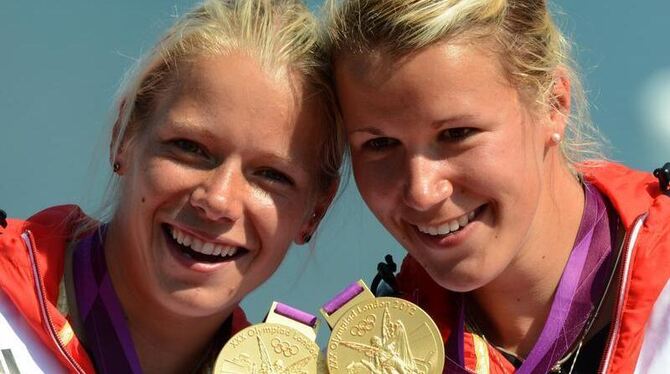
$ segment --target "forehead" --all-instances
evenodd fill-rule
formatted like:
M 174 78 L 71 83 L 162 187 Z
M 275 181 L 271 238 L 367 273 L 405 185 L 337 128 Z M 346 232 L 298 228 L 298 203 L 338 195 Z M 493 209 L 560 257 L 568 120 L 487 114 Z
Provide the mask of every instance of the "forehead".
M 166 110 L 176 109 L 199 111 L 202 115 L 217 116 L 227 115 L 241 118 L 245 115 L 256 114 L 257 120 L 263 120 L 268 111 L 274 112 L 277 117 L 287 117 L 299 106 L 302 89 L 285 70 L 266 71 L 253 56 L 242 53 L 232 53 L 227 55 L 198 57 L 177 66 L 172 73 L 171 81 L 163 101 Z M 273 121 L 270 125 L 276 126 L 281 121 Z
M 433 116 L 445 114 L 445 110 L 470 110 L 484 102 L 497 102 L 502 95 L 516 96 L 516 91 L 507 79 L 497 55 L 489 50 L 464 43 L 439 43 L 400 57 L 396 57 L 380 52 L 362 55 L 351 54 L 342 56 L 335 62 L 336 85 L 345 116 L 353 112 L 392 116 L 396 114 Z
M 498 83 L 508 83 L 501 59 L 493 42 L 478 40 L 474 41 L 464 38 L 446 42 L 440 42 L 400 55 L 387 51 L 382 48 L 377 48 L 361 53 L 349 52 L 341 54 L 336 58 L 334 65 L 335 72 L 340 76 L 344 74 L 352 76 L 358 81 L 371 85 L 380 85 L 411 74 L 414 81 L 422 76 L 431 75 L 435 78 L 443 73 L 457 73 L 465 71 L 471 72 L 466 76 L 490 78 Z M 396 74 L 402 70 L 402 75 Z M 485 72 L 492 74 L 478 74 Z
M 302 78 L 286 69 L 268 70 L 262 67 L 255 57 L 244 53 L 233 53 L 220 56 L 199 57 L 177 67 L 166 90 L 158 99 L 153 122 L 159 125 L 166 120 L 198 124 L 223 142 L 232 139 L 253 146 L 248 149 L 275 153 L 281 156 L 297 160 L 311 160 L 314 150 L 309 139 L 322 136 L 321 126 L 325 119 L 319 98 L 307 93 Z

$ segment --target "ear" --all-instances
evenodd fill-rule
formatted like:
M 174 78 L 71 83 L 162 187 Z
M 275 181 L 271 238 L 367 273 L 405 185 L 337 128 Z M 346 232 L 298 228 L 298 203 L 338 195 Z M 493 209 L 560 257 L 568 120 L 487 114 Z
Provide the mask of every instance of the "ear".
M 548 100 L 549 119 L 550 125 L 548 130 L 550 135 L 557 132 L 562 137 L 563 137 L 570 113 L 571 107 L 571 83 L 568 71 L 565 67 L 558 67 L 554 72 L 553 85 Z
M 325 215 L 337 192 L 339 184 L 339 178 L 333 181 L 326 191 L 321 193 L 316 202 L 312 211 L 307 218 L 294 240 L 295 243 L 301 245 L 306 244 L 316 231 L 320 222 Z
M 122 162 L 124 146 L 124 140 L 120 138 L 121 124 L 124 113 L 126 102 L 125 97 L 119 104 L 118 110 L 116 115 L 116 119 L 112 128 L 111 140 L 109 145 L 110 165 L 113 165 L 117 162 Z

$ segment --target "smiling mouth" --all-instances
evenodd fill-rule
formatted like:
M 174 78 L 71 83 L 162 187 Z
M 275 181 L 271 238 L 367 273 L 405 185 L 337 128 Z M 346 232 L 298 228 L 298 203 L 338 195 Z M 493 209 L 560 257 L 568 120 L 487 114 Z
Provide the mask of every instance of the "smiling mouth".
M 434 236 L 444 236 L 453 235 L 463 229 L 470 223 L 476 220 L 480 214 L 484 209 L 486 205 L 482 205 L 474 210 L 438 226 L 422 225 L 415 225 L 416 229 L 423 234 Z
M 246 248 L 231 246 L 226 246 L 216 243 L 204 241 L 198 238 L 192 236 L 174 227 L 164 223 L 162 226 L 166 237 L 179 251 L 184 256 L 197 262 L 208 263 L 218 263 L 231 261 L 243 256 L 249 252 Z

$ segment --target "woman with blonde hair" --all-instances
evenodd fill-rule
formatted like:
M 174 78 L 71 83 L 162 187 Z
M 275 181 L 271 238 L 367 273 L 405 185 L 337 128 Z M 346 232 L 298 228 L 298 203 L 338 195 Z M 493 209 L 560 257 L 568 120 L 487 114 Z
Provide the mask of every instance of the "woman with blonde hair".
M 603 160 L 599 155 L 597 136 L 586 118 L 584 97 L 570 61 L 568 40 L 559 32 L 543 0 L 345 0 L 329 2 L 325 34 L 330 50 L 336 89 L 350 148 L 354 175 L 363 199 L 382 224 L 409 251 L 397 280 L 403 296 L 425 308 L 441 329 L 447 355 L 445 372 L 509 373 L 592 372 L 621 373 L 663 371 L 670 355 L 667 324 L 670 268 L 658 265 L 670 262 L 670 199 L 667 195 L 667 180 Z
M 0 341 L 17 343 L 5 350 L 14 352 L 13 367 L 25 372 L 120 373 L 180 373 L 211 372 L 212 362 L 228 338 L 248 324 L 238 303 L 275 272 L 291 243 L 308 243 L 336 192 L 343 146 L 334 121 L 333 96 L 324 78 L 314 18 L 303 4 L 293 0 L 208 0 L 181 17 L 140 64 L 119 97 L 118 113 L 112 132 L 110 159 L 117 188 L 110 220 L 97 223 L 75 206 L 52 207 L 24 221 L 9 219 L 0 230 L 0 317 L 9 322 L 10 330 Z

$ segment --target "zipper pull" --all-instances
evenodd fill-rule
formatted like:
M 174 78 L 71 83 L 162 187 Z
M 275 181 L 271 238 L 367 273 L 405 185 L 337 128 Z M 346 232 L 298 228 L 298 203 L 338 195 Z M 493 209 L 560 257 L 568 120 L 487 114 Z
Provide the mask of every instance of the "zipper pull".
M 670 161 L 660 168 L 654 170 L 653 174 L 659 181 L 659 186 L 662 193 L 670 197 Z
M 6 228 L 7 226 L 6 217 L 7 219 L 7 214 L 1 208 L 0 211 L 0 225 L 2 228 Z

